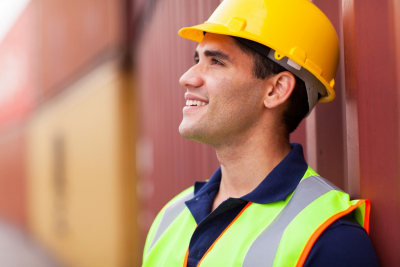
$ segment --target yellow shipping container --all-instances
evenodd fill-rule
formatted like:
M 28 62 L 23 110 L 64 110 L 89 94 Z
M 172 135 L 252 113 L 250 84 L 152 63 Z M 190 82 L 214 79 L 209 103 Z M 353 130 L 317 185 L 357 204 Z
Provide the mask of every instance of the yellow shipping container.
M 77 267 L 100 267 L 137 266 L 140 262 L 140 248 L 138 248 L 138 230 L 136 219 L 138 205 L 134 184 L 134 141 L 133 100 L 130 74 L 123 74 L 116 63 L 107 63 L 93 71 L 79 81 L 44 105 L 35 113 L 29 124 L 28 135 L 28 207 L 29 227 L 34 237 L 47 247 L 63 262 L 68 266 Z

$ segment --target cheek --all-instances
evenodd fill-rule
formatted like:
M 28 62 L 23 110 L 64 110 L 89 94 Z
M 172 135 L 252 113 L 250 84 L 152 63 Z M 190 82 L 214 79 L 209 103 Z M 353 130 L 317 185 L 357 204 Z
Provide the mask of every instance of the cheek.
M 216 92 L 216 100 L 225 102 L 225 106 L 238 110 L 257 109 L 262 107 L 262 82 L 255 79 L 245 78 L 239 79 L 222 79 L 218 84 Z
M 263 110 L 262 97 L 262 87 L 260 87 L 260 83 L 256 81 L 247 79 L 230 79 L 226 78 L 224 79 L 220 79 L 214 88 L 213 96 L 210 95 L 210 108 L 208 111 L 213 123 L 221 127 L 229 126 L 235 128 L 244 126 L 243 124 L 257 120 Z

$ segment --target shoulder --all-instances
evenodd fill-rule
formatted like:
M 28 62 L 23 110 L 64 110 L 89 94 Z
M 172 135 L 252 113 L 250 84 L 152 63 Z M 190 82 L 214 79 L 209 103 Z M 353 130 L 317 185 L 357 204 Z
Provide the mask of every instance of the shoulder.
M 323 267 L 344 266 L 342 267 L 350 266 L 355 267 L 359 266 L 368 267 L 374 267 L 379 266 L 378 260 L 370 239 L 364 228 L 360 226 L 351 214 L 337 220 L 323 232 L 314 245 L 308 256 L 304 266 L 308 267 L 325 266 Z
M 182 210 L 185 206 L 185 201 L 192 199 L 194 196 L 194 187 L 192 186 L 183 191 L 170 200 L 161 210 L 158 214 L 156 218 L 153 223 L 153 224 L 152 228 L 161 218 L 166 213 L 168 214 L 172 212 L 177 212 Z
M 180 193 L 167 203 L 161 210 L 156 217 L 152 224 L 148 233 L 145 245 L 145 252 L 149 250 L 152 241 L 162 220 L 165 216 L 173 218 L 171 216 L 179 214 L 185 207 L 185 201 L 189 200 L 189 199 L 193 198 L 194 194 L 194 187 L 192 186 L 185 190 Z
M 180 203 L 182 203 L 182 204 L 186 201 L 194 197 L 194 186 L 191 186 L 177 195 L 168 202 L 161 211 L 161 212 L 168 208 L 169 207 L 174 206 Z

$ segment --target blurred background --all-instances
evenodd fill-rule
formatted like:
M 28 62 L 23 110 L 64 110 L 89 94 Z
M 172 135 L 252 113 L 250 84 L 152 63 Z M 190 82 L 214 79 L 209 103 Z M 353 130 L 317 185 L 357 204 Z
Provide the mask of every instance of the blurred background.
M 192 57 L 196 44 L 180 38 L 176 33 L 180 28 L 204 22 L 219 4 L 219 0 L 0 0 L 0 266 L 11 267 L 23 266 L 110 267 L 140 266 L 144 241 L 152 220 L 167 201 L 197 180 L 207 180 L 218 166 L 213 149 L 184 139 L 178 133 L 185 92 L 177 80 L 193 63 Z M 356 198 L 368 198 L 372 201 L 371 236 L 382 266 L 400 266 L 400 194 L 400 109 L 400 0 L 313 0 L 333 22 L 341 43 L 341 63 L 336 79 L 337 100 L 328 104 L 320 104 L 291 137 L 291 141 L 302 143 L 309 164 L 320 173 Z

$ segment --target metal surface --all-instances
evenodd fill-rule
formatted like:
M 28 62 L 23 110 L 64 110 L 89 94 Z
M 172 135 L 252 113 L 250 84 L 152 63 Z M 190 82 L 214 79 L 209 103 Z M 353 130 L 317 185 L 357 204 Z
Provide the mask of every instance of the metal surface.
M 105 56 L 108 50 L 115 50 L 120 44 L 122 36 L 122 1 L 108 0 L 61 1 L 45 0 L 41 0 L 41 17 L 40 32 L 42 37 L 40 50 L 42 79 L 41 83 L 42 92 L 45 99 L 62 89 L 72 80 L 76 80 L 78 74 L 82 74 L 83 70 L 93 61 L 100 56 Z
M 304 119 L 299 125 L 297 129 L 290 135 L 290 142 L 294 142 L 299 143 L 303 146 L 304 153 L 307 160 L 306 141 L 306 122 Z
M 66 1 L 32 0 L 20 16 L 0 45 L 0 139 L 4 140 L 27 121 L 32 112 L 41 100 L 46 100 L 55 93 L 67 87 L 71 83 L 84 74 L 87 66 L 93 67 L 93 63 L 106 56 L 108 51 L 120 49 L 121 38 L 122 10 L 121 5 L 122 1 L 106 0 Z M 25 148 L 13 141 L 5 141 L 1 144 L 0 175 L 3 184 L 0 188 L 0 213 L 4 218 L 25 225 L 25 207 L 25 179 L 24 175 L 25 163 L 23 159 Z
M 23 228 L 27 228 L 26 186 L 25 131 L 23 125 L 35 105 L 37 85 L 36 80 L 37 73 L 36 68 L 38 61 L 35 53 L 36 51 L 37 41 L 34 30 L 37 25 L 36 17 L 37 1 L 33 0 L 22 13 L 5 38 L 0 45 L 0 217 L 7 221 L 19 226 Z
M 72 1 L 32 0 L 0 44 L 0 217 L 5 220 L 31 231 L 38 225 L 31 220 L 33 215 L 44 221 L 50 212 L 51 227 L 45 226 L 37 239 L 44 240 L 43 234 L 53 230 L 61 235 L 70 222 L 65 220 L 65 208 L 67 200 L 84 208 L 91 194 L 98 194 L 100 198 L 96 202 L 101 213 L 111 209 L 111 215 L 101 216 L 90 224 L 90 212 L 84 211 L 74 217 L 83 222 L 75 230 L 83 229 L 84 233 L 77 235 L 77 242 L 82 248 L 65 239 L 58 239 L 53 244 L 45 243 L 55 251 L 55 246 L 62 246 L 64 242 L 71 244 L 70 249 L 63 248 L 58 250 L 70 255 L 76 250 L 83 255 L 83 261 L 90 261 L 86 266 L 119 266 L 138 265 L 140 251 L 137 247 L 136 203 L 133 199 L 133 142 L 134 136 L 132 127 L 131 100 L 129 83 L 132 73 L 119 77 L 111 91 L 124 90 L 114 107 L 119 115 L 104 111 L 113 99 L 105 97 L 104 103 L 97 108 L 88 104 L 86 109 L 71 117 L 72 126 L 61 125 L 55 132 L 63 132 L 64 127 L 76 132 L 77 137 L 84 138 L 93 127 L 87 125 L 96 121 L 92 119 L 79 128 L 75 125 L 93 111 L 97 117 L 100 128 L 89 141 L 94 141 L 108 130 L 114 130 L 120 132 L 115 138 L 106 137 L 92 150 L 88 142 L 84 142 L 78 147 L 93 152 L 97 156 L 107 155 L 111 159 L 95 165 L 93 169 L 115 168 L 115 172 L 109 176 L 111 181 L 118 189 L 118 193 L 113 193 L 112 186 L 104 186 L 104 192 L 99 191 L 99 184 L 106 181 L 98 177 L 108 174 L 101 170 L 99 175 L 89 175 L 94 181 L 82 191 L 82 197 L 68 195 L 71 186 L 63 172 L 65 165 L 63 155 L 73 146 L 57 136 L 43 137 L 44 148 L 38 144 L 34 149 L 37 168 L 51 161 L 58 171 L 54 171 L 51 181 L 55 187 L 40 187 L 38 196 L 32 201 L 28 200 L 33 190 L 27 185 L 28 167 L 32 160 L 26 158 L 29 153 L 26 129 L 32 120 L 33 111 L 37 111 L 49 103 L 58 104 L 57 99 L 64 99 L 66 95 L 58 93 L 71 90 L 71 85 L 110 58 L 118 62 L 128 53 L 122 45 L 124 41 L 130 45 L 123 37 L 124 14 L 123 4 L 126 0 L 94 0 Z M 105 152 L 100 147 L 110 141 L 112 146 L 118 146 L 118 156 Z M 74 158 L 79 160 L 73 167 L 80 166 L 81 170 L 89 167 L 90 156 L 83 159 Z M 38 205 L 32 208 L 34 201 L 40 202 L 45 194 L 52 194 L 53 190 L 55 197 L 44 201 L 45 205 Z M 92 257 L 85 251 L 97 248 L 102 252 L 95 252 L 96 256 Z M 48 158 L 42 157 L 41 150 L 55 154 Z M 104 258 L 111 254 L 113 263 L 109 264 Z M 94 233 L 93 237 L 85 237 L 91 229 Z M 53 144 L 53 149 L 46 150 L 46 144 Z M 120 62 L 114 72 L 121 72 Z M 83 184 L 89 179 L 80 179 L 78 183 Z M 106 231 L 118 230 L 106 236 Z M 76 260 L 76 255 L 72 255 L 70 261 Z M 109 220 L 116 226 L 106 225 Z M 108 127 L 106 121 L 115 123 Z M 51 173 L 51 167 L 44 167 Z M 111 246 L 104 250 L 101 246 Z M 100 231 L 95 228 L 104 226 Z M 102 264 L 92 263 L 96 260 Z M 113 208 L 112 203 L 118 203 Z M 50 208 L 45 206 L 55 204 Z M 105 241 L 99 241 L 103 236 Z M 87 87 L 97 86 L 93 84 Z
M 310 156 L 314 158 L 314 166 L 312 165 L 321 176 L 325 177 L 334 183 L 340 188 L 345 189 L 345 172 L 344 168 L 345 164 L 345 157 L 343 133 L 344 129 L 344 123 L 343 118 L 344 106 L 342 102 L 344 89 L 342 85 L 343 74 L 343 60 L 339 64 L 339 68 L 335 79 L 336 83 L 336 98 L 333 102 L 327 103 L 319 103 L 315 109 L 312 120 L 314 120 L 315 126 L 307 129 L 307 134 L 311 134 L 314 138 L 307 138 L 308 146 L 314 148 L 310 151 Z M 312 2 L 320 8 L 327 16 L 331 21 L 334 26 L 339 38 L 341 44 L 341 0 L 336 0 L 332 1 L 314 0 Z M 343 48 L 340 53 L 343 54 Z
M 5 38 L 0 44 L 0 133 L 6 129 L 11 128 L 13 124 L 19 123 L 27 117 L 35 104 L 36 90 L 38 89 L 36 77 L 38 73 L 37 68 L 38 60 L 36 54 L 37 39 L 35 33 L 35 28 L 37 25 L 36 15 L 37 1 L 32 1 L 22 13 Z
M 9 127 L 11 123 L 22 122 L 26 118 L 39 102 L 46 100 L 51 96 L 65 88 L 82 75 L 106 58 L 115 57 L 117 52 L 121 50 L 123 26 L 122 5 L 123 1 L 107 0 L 62 1 L 42 0 L 32 0 L 28 5 L 0 45 L 0 131 Z
M 25 153 L 26 155 L 25 146 L 26 139 L 25 132 L 21 129 L 15 129 L 14 131 L 10 131 L 7 135 L 2 135 L 0 138 L 0 217 L 7 221 L 19 226 L 23 228 L 27 227 L 27 223 L 26 187 L 26 180 Z
M 395 9 L 392 1 L 357 1 L 345 0 L 343 4 L 344 24 L 344 37 L 346 64 L 346 88 L 348 96 L 347 106 L 349 107 L 348 111 L 354 111 L 348 118 L 354 119 L 347 124 L 355 124 L 358 129 L 351 132 L 349 142 L 356 143 L 351 154 L 349 153 L 349 165 L 354 162 L 359 169 L 352 172 L 359 172 L 359 183 L 352 184 L 355 192 L 360 191 L 359 196 L 370 198 L 372 207 L 371 216 L 371 227 L 370 234 L 382 266 L 400 266 L 400 260 L 399 255 L 400 245 L 397 241 L 399 236 L 400 212 L 399 181 L 400 175 L 399 162 L 400 158 L 399 141 L 399 84 L 395 82 L 399 72 L 399 61 L 395 51 L 399 51 L 399 32 L 396 28 L 396 18 L 399 14 L 399 6 Z
M 44 243 L 68 266 L 138 266 L 140 259 L 139 247 L 136 243 L 138 233 L 136 225 L 137 210 L 133 187 L 134 179 L 132 165 L 132 133 L 128 113 L 130 109 L 126 87 L 127 76 L 121 74 L 119 66 L 116 62 L 109 62 L 93 71 L 48 103 L 32 116 L 27 131 L 27 198 L 29 229 L 32 236 Z

